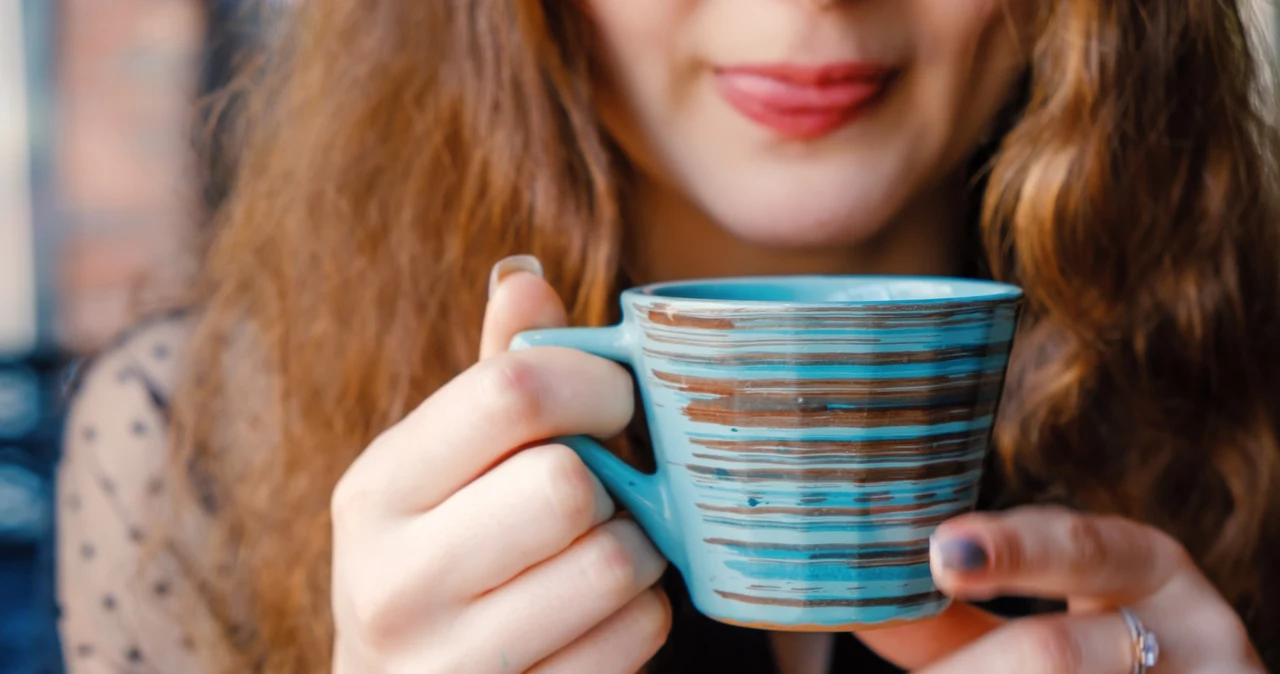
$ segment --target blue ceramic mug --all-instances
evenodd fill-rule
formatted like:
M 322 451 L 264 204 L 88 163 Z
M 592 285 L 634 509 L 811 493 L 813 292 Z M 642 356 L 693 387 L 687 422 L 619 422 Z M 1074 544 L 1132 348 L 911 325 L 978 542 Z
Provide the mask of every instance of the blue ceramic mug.
M 622 293 L 623 322 L 613 327 L 536 330 L 516 336 L 513 348 L 551 345 L 575 348 L 631 365 L 637 377 L 658 467 L 653 475 L 635 471 L 588 437 L 558 438 L 576 452 L 681 573 L 696 607 L 707 616 L 730 624 L 774 630 L 843 631 L 923 618 L 940 612 L 949 602 L 933 585 L 929 568 L 929 538 L 936 525 L 973 507 L 1017 319 L 1022 292 L 1016 287 L 987 281 L 925 277 L 812 277 L 722 279 L 654 284 Z

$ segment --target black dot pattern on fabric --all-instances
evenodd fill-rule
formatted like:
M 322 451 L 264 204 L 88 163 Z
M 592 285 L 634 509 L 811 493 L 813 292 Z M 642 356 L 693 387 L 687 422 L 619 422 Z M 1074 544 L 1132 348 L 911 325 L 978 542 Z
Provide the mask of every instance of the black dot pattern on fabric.
M 178 333 L 161 332 L 139 338 L 136 332 L 96 358 L 99 368 L 81 367 L 81 380 L 68 389 L 76 420 L 68 430 L 59 483 L 59 561 L 77 582 L 65 584 L 58 599 L 68 607 L 65 612 L 50 599 L 47 604 L 59 622 L 68 672 L 93 671 L 132 673 L 201 671 L 196 659 L 203 646 L 192 637 L 196 632 L 174 603 L 187 589 L 186 568 L 151 567 L 146 551 L 151 513 L 167 505 L 160 501 L 169 493 L 165 464 L 157 461 L 165 450 L 170 394 L 178 351 Z M 5 656 L 0 654 L 0 672 L 5 671 Z

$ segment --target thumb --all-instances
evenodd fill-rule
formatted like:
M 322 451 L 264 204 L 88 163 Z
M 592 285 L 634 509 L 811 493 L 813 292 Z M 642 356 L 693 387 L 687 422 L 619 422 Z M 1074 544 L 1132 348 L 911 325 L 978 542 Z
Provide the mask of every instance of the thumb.
M 942 614 L 915 622 L 858 632 L 854 634 L 867 646 L 881 657 L 908 671 L 920 668 L 949 655 L 997 628 L 1005 622 L 1002 618 L 966 603 L 954 602 Z
M 543 269 L 538 259 L 529 255 L 516 255 L 501 260 L 491 269 L 489 290 L 490 294 L 483 325 L 480 358 L 484 359 L 506 351 L 510 342 L 515 335 L 525 330 L 565 326 L 569 323 L 565 306 L 555 291 L 543 278 Z

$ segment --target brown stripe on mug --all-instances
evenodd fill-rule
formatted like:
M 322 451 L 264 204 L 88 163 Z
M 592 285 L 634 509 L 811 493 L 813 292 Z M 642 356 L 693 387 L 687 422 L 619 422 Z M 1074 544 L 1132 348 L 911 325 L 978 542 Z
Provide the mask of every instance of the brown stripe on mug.
M 895 505 L 855 507 L 834 507 L 758 506 L 721 506 L 697 502 L 697 507 L 703 511 L 749 515 L 761 515 L 780 514 L 807 517 L 852 516 L 860 517 L 917 512 L 945 505 L 959 503 L 959 499 L 948 499 L 932 502 Z
M 860 440 L 742 440 L 698 437 L 690 439 L 691 444 L 715 451 L 741 455 L 817 456 L 855 453 L 860 456 L 876 457 L 915 456 L 947 453 L 969 449 L 984 448 L 990 432 L 986 429 L 975 430 L 905 438 Z
M 992 415 L 996 409 L 997 399 L 977 403 L 965 402 L 905 407 L 854 406 L 834 408 L 825 403 L 798 403 L 793 399 L 766 399 L 735 398 L 731 399 L 693 400 L 682 411 L 691 421 L 730 427 L 750 427 L 786 429 L 843 427 L 848 428 L 877 428 L 907 426 L 926 426 L 970 421 Z
M 951 478 L 979 470 L 983 462 L 981 458 L 937 462 L 905 467 L 829 468 L 813 468 L 790 470 L 775 468 L 755 468 L 751 469 L 714 467 L 695 464 L 686 464 L 686 469 L 694 474 L 716 479 L 740 482 L 836 482 L 856 484 L 874 484 L 947 478 Z
M 856 544 L 840 543 L 810 543 L 794 544 L 769 541 L 750 541 L 722 538 L 704 538 L 704 542 L 710 545 L 739 548 L 746 550 L 777 551 L 788 551 L 820 553 L 832 552 L 839 550 L 848 550 L 869 552 L 891 545 L 907 548 L 922 549 L 927 552 L 930 543 L 928 538 L 919 538 L 896 542 L 881 542 Z
M 720 351 L 704 354 L 670 351 L 644 348 L 645 357 L 676 363 L 728 368 L 733 367 L 776 365 L 795 367 L 822 365 L 866 366 L 881 366 L 940 363 L 966 359 L 985 358 L 994 353 L 1002 353 L 1006 350 L 999 344 L 865 353 L 818 352 L 814 353 L 802 352 L 781 353 L 767 352 L 734 352 Z
M 714 378 L 652 370 L 653 377 L 670 388 L 687 394 L 717 396 L 756 395 L 772 393 L 856 395 L 867 400 L 893 399 L 928 400 L 959 392 L 977 391 L 993 395 L 998 392 L 1003 380 L 1003 373 L 998 370 L 926 377 L 794 379 Z

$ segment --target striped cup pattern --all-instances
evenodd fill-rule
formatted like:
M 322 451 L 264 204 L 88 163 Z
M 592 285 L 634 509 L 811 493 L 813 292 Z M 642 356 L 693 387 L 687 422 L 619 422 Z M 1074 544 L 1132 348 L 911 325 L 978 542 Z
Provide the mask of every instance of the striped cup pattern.
M 973 507 L 1017 319 L 1017 298 L 1004 297 L 880 304 L 719 303 L 628 292 L 624 297 L 625 323 L 636 339 L 633 357 L 659 464 L 658 478 L 665 482 L 685 559 L 681 569 L 696 605 L 704 613 L 723 622 L 766 629 L 836 631 L 922 618 L 940 612 L 948 602 L 934 587 L 928 565 L 928 538 L 938 524 Z

